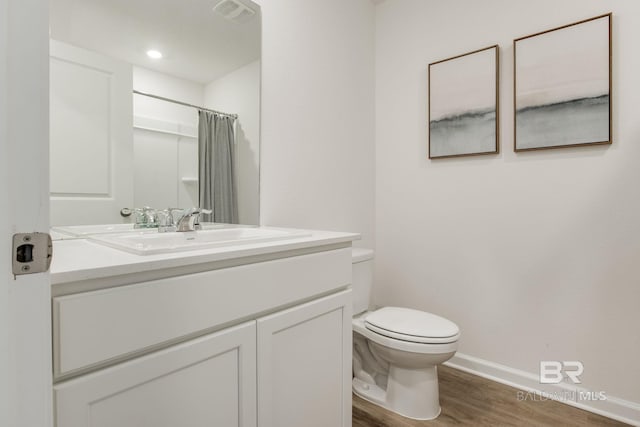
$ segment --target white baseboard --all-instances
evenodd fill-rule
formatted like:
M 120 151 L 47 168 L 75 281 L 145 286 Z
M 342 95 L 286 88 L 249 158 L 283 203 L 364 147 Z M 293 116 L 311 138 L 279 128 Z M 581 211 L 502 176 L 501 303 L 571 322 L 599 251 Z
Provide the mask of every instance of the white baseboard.
M 516 369 L 463 354 L 458 353 L 444 365 L 501 383 L 533 394 L 554 400 L 635 426 L 640 426 L 640 404 L 611 396 L 606 393 L 606 400 L 589 400 L 571 399 L 570 396 L 576 396 L 581 392 L 588 393 L 593 391 L 571 385 L 566 383 L 554 384 L 541 384 L 538 375 Z M 563 400 L 563 396 L 568 397 Z

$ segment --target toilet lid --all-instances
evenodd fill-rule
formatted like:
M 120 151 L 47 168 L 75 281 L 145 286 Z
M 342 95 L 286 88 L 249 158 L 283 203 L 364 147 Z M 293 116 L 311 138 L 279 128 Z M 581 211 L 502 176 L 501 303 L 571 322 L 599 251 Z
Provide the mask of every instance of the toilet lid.
M 413 309 L 396 307 L 384 307 L 369 314 L 365 319 L 365 326 L 369 329 L 375 332 L 389 337 L 417 343 L 448 343 L 456 341 L 459 335 L 459 329 L 456 324 L 442 317 L 429 313 Z

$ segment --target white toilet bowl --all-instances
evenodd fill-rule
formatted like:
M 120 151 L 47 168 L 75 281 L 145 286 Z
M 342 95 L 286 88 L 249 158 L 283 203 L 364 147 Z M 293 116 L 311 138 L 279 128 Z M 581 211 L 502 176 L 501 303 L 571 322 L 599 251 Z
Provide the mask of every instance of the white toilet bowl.
M 371 288 L 373 251 L 353 248 L 353 270 L 354 316 L 352 323 L 353 327 L 353 389 L 354 393 L 367 400 L 406 417 L 421 420 L 435 419 L 440 413 L 437 366 L 454 356 L 458 346 L 459 329 L 454 323 L 446 319 L 426 312 L 398 307 L 386 307 L 373 311 L 366 311 L 369 301 L 369 293 Z
M 457 350 L 459 331 L 455 324 L 447 320 L 429 313 L 404 308 L 386 307 L 372 312 L 367 312 L 353 319 L 354 342 L 353 359 L 354 374 L 353 383 L 353 391 L 363 398 L 406 417 L 422 420 L 436 419 L 440 412 L 437 370 L 437 365 L 451 358 Z

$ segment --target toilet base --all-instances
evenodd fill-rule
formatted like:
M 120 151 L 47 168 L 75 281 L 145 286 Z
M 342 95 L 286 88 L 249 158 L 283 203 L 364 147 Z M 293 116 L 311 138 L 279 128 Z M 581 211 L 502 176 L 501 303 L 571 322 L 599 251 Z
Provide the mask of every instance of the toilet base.
M 377 385 L 368 383 L 358 378 L 352 379 L 352 389 L 355 394 L 366 400 L 407 418 L 419 420 L 432 420 L 438 417 L 441 411 L 439 403 L 439 395 L 437 375 L 437 371 L 435 366 L 424 369 L 403 369 L 391 365 L 388 380 L 387 391 Z
M 352 389 L 355 394 L 364 399 L 368 401 L 377 405 L 382 406 L 386 408 L 386 392 L 379 386 L 370 384 L 357 378 L 353 378 L 352 383 Z

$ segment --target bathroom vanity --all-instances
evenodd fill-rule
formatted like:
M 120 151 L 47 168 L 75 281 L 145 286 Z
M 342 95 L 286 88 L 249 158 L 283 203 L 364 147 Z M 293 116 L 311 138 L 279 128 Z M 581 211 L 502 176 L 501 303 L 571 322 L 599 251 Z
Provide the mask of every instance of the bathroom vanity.
M 351 425 L 351 243 L 356 234 L 311 231 L 276 240 L 247 242 L 195 250 L 138 255 L 84 239 L 56 240 L 52 267 L 53 381 L 56 426 L 61 427 L 145 427 L 206 426 L 318 427 Z

